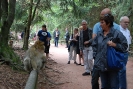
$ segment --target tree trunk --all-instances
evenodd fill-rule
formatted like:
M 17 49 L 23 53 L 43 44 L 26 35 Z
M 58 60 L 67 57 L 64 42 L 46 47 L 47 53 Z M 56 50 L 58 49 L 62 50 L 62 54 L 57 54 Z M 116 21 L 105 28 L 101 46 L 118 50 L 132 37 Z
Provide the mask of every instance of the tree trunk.
M 15 8 L 16 0 L 9 1 L 9 8 L 8 6 L 8 2 L 5 0 L 3 0 L 2 3 L 2 14 L 3 12 L 2 16 L 2 20 L 3 24 L 2 22 L 1 33 L 1 38 L 0 39 L 1 43 L 0 41 L 0 46 L 8 46 L 8 40 L 9 36 L 10 32 L 9 34 L 10 30 L 10 28 L 13 22 L 15 14 Z
M 31 22 L 32 18 L 32 9 L 33 5 L 32 7 L 33 0 L 30 0 L 30 4 L 29 13 L 27 27 L 26 25 L 24 36 L 24 43 L 23 47 L 24 49 L 28 49 L 28 43 L 30 30 L 30 26 L 32 21 Z
M 34 9 L 33 13 L 32 14 L 33 4 L 32 6 L 33 0 L 30 0 L 30 3 L 29 14 L 27 26 L 25 28 L 24 41 L 23 47 L 24 49 L 28 49 L 28 43 L 30 32 L 30 28 L 31 24 L 34 19 L 36 11 L 37 8 L 40 2 L 40 0 L 38 0 L 35 8 Z
M 1 13 L 2 11 L 1 15 L 1 19 L 0 19 L 2 24 L 1 28 L 1 32 L 0 36 L 1 34 L 0 41 L 0 60 L 4 60 L 4 62 L 7 62 L 7 60 L 9 65 L 11 64 L 13 66 L 12 64 L 21 64 L 21 63 L 18 56 L 14 53 L 14 52 L 8 45 L 8 40 L 9 36 L 10 28 L 13 22 L 15 15 L 15 10 L 16 0 L 9 0 L 9 2 L 6 0 L 1 0 L 0 2 L 1 2 L 0 6 L 2 9 L 0 11 Z
M 1 7 L 0 8 L 0 28 L 1 26 L 1 21 L 2 11 Z M 0 6 L 1 6 L 1 0 L 0 1 Z

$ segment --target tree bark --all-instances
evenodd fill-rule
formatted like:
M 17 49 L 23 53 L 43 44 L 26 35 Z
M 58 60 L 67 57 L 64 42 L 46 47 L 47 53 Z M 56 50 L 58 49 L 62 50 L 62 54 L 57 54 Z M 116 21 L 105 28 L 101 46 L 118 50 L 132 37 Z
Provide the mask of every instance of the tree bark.
M 15 14 L 15 10 L 16 0 L 11 0 L 13 1 L 9 0 L 9 6 L 8 8 L 8 4 L 7 0 L 2 0 L 2 20 L 3 24 L 2 22 L 1 33 L 1 38 L 0 39 L 1 43 L 0 41 L 0 46 L 8 46 L 8 40 L 9 36 L 10 28 L 13 22 Z
M 28 21 L 25 29 L 24 42 L 23 47 L 24 49 L 28 49 L 28 43 L 30 32 L 30 28 L 31 24 L 34 19 L 36 11 L 37 8 L 40 2 L 40 0 L 38 0 L 33 12 L 32 14 L 33 6 L 33 0 L 30 0 L 30 5 L 29 12 Z
M 9 2 L 6 1 L 8 0 L 1 0 L 1 9 L 2 7 L 1 12 L 2 12 L 1 17 L 2 26 L 1 27 L 1 32 L 0 36 L 1 34 L 0 41 L 0 59 L 5 60 L 5 62 L 9 62 L 9 65 L 14 63 L 18 64 L 22 64 L 21 63 L 18 56 L 14 53 L 14 52 L 8 45 L 8 40 L 9 36 L 10 28 L 13 22 L 15 16 L 15 12 L 16 0 L 9 0 Z M 16 65 L 14 66 L 13 64 L 12 66 L 16 67 Z
M 0 1 L 0 41 L 1 39 L 1 24 L 2 26 L 1 21 L 2 12 L 1 5 L 1 0 Z
M 2 13 L 1 4 L 1 0 L 0 1 L 0 25 L 1 23 L 1 19 Z
M 32 21 L 31 22 L 32 18 L 32 12 L 33 4 L 32 6 L 33 0 L 30 0 L 30 4 L 29 13 L 27 27 L 26 25 L 24 36 L 24 43 L 23 47 L 24 49 L 28 49 L 28 43 L 30 30 L 30 26 Z

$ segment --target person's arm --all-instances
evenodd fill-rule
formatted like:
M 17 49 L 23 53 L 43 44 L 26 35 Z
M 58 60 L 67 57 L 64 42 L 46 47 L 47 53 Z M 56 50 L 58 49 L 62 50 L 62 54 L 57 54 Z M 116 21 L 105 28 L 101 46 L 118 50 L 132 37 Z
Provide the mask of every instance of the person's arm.
M 80 51 L 83 51 L 83 45 L 82 36 L 82 34 L 83 36 L 82 31 L 80 31 L 79 42 L 79 47 Z
M 48 31 L 48 37 L 50 41 L 51 39 L 51 35 Z
M 98 29 L 96 25 L 95 24 L 93 28 L 92 39 L 94 39 L 95 38 L 97 33 L 97 29 Z
M 82 34 L 80 30 L 79 42 L 80 55 L 83 55 L 83 47 Z
M 96 23 L 93 28 L 92 37 L 93 40 L 97 35 L 98 31 L 99 28 L 100 30 L 99 25 L 100 27 L 100 23 Z
M 109 40 L 108 45 L 113 47 L 117 50 L 121 52 L 126 52 L 128 47 L 127 40 L 125 36 L 124 36 L 122 32 L 119 31 L 119 33 L 114 33 L 117 34 L 116 38 L 113 38 L 110 42 Z
M 97 54 L 97 52 L 98 46 L 97 48 L 98 44 L 97 46 L 98 42 L 97 44 L 98 39 L 97 35 L 93 40 L 91 46 L 92 44 L 93 52 L 93 56 L 94 60 Z
M 37 38 L 38 41 L 40 36 L 40 31 L 38 31 Z
M 92 35 L 93 40 L 96 36 L 96 34 L 94 32 Z
M 131 43 L 132 37 L 129 30 L 128 30 L 130 37 L 129 42 L 129 46 Z

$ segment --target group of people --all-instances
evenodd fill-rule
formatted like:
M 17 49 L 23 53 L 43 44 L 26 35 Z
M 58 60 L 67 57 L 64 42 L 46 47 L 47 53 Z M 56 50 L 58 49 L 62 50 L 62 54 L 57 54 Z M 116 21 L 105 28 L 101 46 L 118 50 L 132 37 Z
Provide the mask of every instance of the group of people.
M 69 39 L 69 33 L 67 28 L 66 31 L 65 35 L 66 45 L 67 49 L 68 47 L 69 52 L 69 56 L 68 63 L 66 64 L 70 64 L 70 60 L 74 60 L 74 64 L 84 66 L 85 70 L 85 71 L 82 75 L 84 76 L 91 75 L 92 77 L 91 81 L 92 85 L 92 89 L 99 89 L 99 77 L 101 81 L 101 89 L 127 89 L 126 72 L 126 66 L 128 59 L 128 54 L 129 46 L 131 43 L 131 37 L 129 29 L 128 31 L 129 18 L 126 16 L 122 16 L 120 19 L 120 25 L 119 25 L 114 22 L 114 18 L 112 14 L 111 15 L 111 10 L 108 8 L 106 8 L 101 11 L 100 16 L 99 22 L 94 25 L 93 29 L 89 28 L 86 20 L 83 20 L 81 23 L 81 27 L 77 28 L 75 28 L 73 34 L 72 34 Z M 124 53 L 125 57 L 124 64 L 123 68 L 122 68 L 118 70 L 112 70 L 108 68 L 107 59 L 107 51 L 108 46 L 110 46 L 114 48 L 116 50 L 120 52 Z M 49 55 L 49 52 L 51 36 L 49 32 L 47 30 L 46 25 L 42 25 L 42 29 L 38 32 L 37 37 L 38 35 L 38 39 L 44 42 L 46 56 L 48 59 Z M 58 42 L 60 34 L 59 30 L 57 29 L 56 29 L 53 34 L 55 45 L 55 47 L 58 47 Z M 79 62 L 78 64 L 76 60 L 77 55 L 77 53 L 79 58 Z
M 58 28 L 56 28 L 53 33 L 53 36 L 55 47 L 58 47 L 58 45 L 60 34 L 60 30 L 59 32 Z M 64 37 L 65 39 L 66 44 L 66 48 L 68 48 L 69 44 L 69 40 L 70 36 L 68 29 L 66 28 L 65 30 L 66 32 Z
M 68 61 L 68 64 L 70 64 L 70 60 L 74 60 L 74 64 L 81 65 L 81 66 L 84 66 L 84 62 L 83 61 L 85 61 L 83 60 L 83 56 L 82 55 L 80 55 L 80 49 L 79 49 L 79 32 L 78 32 L 78 28 L 76 28 L 74 29 L 74 33 L 71 35 L 69 40 L 70 40 L 70 43 L 69 42 L 68 51 L 69 51 L 69 61 Z M 79 57 L 79 63 L 76 62 L 76 56 L 77 56 L 77 53 Z M 81 61 L 82 60 L 82 61 Z M 81 63 L 82 62 L 82 63 Z
M 74 63 L 81 66 L 81 59 L 83 59 L 83 63 L 82 65 L 84 65 L 85 71 L 82 75 L 84 76 L 89 75 L 93 76 L 92 77 L 91 84 L 92 82 L 92 89 L 99 89 L 99 76 L 101 80 L 101 89 L 127 89 L 126 72 L 126 65 L 128 60 L 128 56 L 129 46 L 131 43 L 131 37 L 129 29 L 128 31 L 129 18 L 126 16 L 122 16 L 120 19 L 120 25 L 119 25 L 114 22 L 114 18 L 112 14 L 111 15 L 111 10 L 108 8 L 106 8 L 102 10 L 100 14 L 99 22 L 94 25 L 93 30 L 87 27 L 87 21 L 84 20 L 81 22 L 82 28 L 75 28 L 73 33 L 69 40 L 70 40 L 69 49 L 69 55 L 68 64 L 70 64 L 70 60 L 74 60 Z M 120 52 L 124 54 L 124 62 L 123 60 L 124 65 L 121 69 L 117 70 L 110 69 L 108 68 L 107 59 L 107 51 L 109 46 L 114 48 L 115 50 Z M 79 63 L 76 62 L 76 57 L 78 53 L 79 57 Z

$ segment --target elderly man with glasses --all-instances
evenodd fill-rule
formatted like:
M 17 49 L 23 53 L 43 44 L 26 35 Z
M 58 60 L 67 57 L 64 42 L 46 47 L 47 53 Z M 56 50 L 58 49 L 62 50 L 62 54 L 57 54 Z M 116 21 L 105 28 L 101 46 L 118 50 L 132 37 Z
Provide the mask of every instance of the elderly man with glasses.
M 128 46 L 127 51 L 129 51 L 129 46 L 131 43 L 131 38 L 130 31 L 128 29 L 129 22 L 129 18 L 126 16 L 122 16 L 120 19 L 120 30 L 126 38 L 127 40 Z M 126 76 L 126 66 L 128 58 L 128 53 L 126 56 L 125 54 L 125 59 L 124 63 L 125 65 L 119 72 L 119 88 L 122 89 L 127 89 L 127 85 Z

